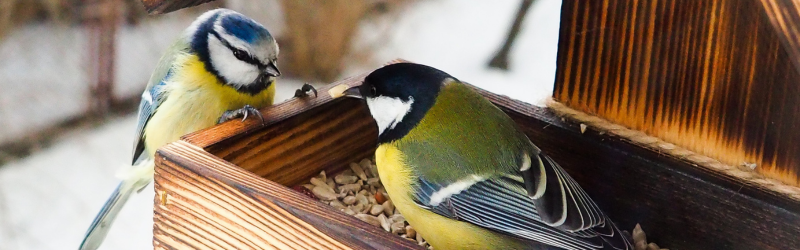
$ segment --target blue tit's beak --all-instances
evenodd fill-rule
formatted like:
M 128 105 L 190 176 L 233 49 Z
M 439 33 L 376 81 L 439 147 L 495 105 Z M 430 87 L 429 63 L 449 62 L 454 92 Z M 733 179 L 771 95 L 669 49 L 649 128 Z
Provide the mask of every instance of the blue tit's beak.
M 351 87 L 344 91 L 344 96 L 356 98 L 361 99 L 363 99 L 363 97 L 360 90 L 360 86 L 353 86 L 355 87 Z
M 270 76 L 277 77 L 281 75 L 281 73 L 277 67 L 274 61 L 271 62 L 266 65 L 266 67 L 264 73 Z

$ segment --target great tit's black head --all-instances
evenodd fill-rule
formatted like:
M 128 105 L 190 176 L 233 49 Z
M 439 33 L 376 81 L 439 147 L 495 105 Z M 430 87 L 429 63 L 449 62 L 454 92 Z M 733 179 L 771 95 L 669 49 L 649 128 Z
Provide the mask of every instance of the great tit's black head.
M 281 74 L 276 65 L 279 49 L 275 40 L 264 26 L 249 18 L 237 12 L 226 9 L 216 9 L 207 12 L 200 16 L 188 29 L 192 51 L 196 53 L 205 64 L 205 69 L 217 76 L 222 82 L 237 89 L 238 91 L 254 95 L 267 88 Z
M 393 141 L 402 138 L 421 121 L 425 114 L 434 104 L 443 84 L 456 79 L 445 72 L 429 66 L 411 63 L 398 63 L 385 66 L 370 73 L 365 79 L 361 86 L 352 88 L 346 92 L 346 95 L 363 98 L 366 102 L 371 114 L 378 126 L 379 136 L 379 142 L 383 143 Z

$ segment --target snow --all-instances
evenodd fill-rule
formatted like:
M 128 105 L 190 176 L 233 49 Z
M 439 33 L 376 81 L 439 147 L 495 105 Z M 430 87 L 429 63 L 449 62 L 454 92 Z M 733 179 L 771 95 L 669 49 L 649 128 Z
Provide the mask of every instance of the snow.
M 381 46 L 371 63 L 353 68 L 351 72 L 363 71 L 380 66 L 387 61 L 399 58 L 431 66 L 442 70 L 461 80 L 498 94 L 541 106 L 544 100 L 552 94 L 555 77 L 558 30 L 561 0 L 537 0 L 529 11 L 511 52 L 509 72 L 486 68 L 489 61 L 503 43 L 518 8 L 519 1 L 447 0 L 449 1 L 421 1 L 415 6 L 401 14 L 399 20 L 391 20 L 393 26 L 389 32 L 389 38 L 374 36 L 384 34 L 385 24 L 365 24 L 361 31 L 362 43 L 354 46 L 356 49 L 376 44 Z
M 357 65 L 348 65 L 345 76 L 361 73 L 396 58 L 400 58 L 437 67 L 460 79 L 491 91 L 536 104 L 551 94 L 554 80 L 560 0 L 537 0 L 529 13 L 512 51 L 509 72 L 487 69 L 486 64 L 503 42 L 520 1 L 509 0 L 486 1 L 476 0 L 429 0 L 416 2 L 398 15 L 399 19 L 362 24 L 354 50 L 373 50 L 374 56 Z M 101 126 L 84 128 L 59 137 L 52 145 L 29 157 L 0 166 L 0 250 L 23 249 L 76 249 L 86 229 L 117 183 L 114 175 L 117 169 L 129 161 L 135 124 L 135 115 L 110 119 Z M 81 72 L 83 66 L 68 64 L 84 55 L 82 49 L 84 31 L 71 27 L 31 26 L 10 35 L 0 45 L 0 87 L 7 93 L 0 93 L 0 137 L 0 143 L 30 130 L 76 114 L 86 108 L 87 88 L 81 84 L 87 80 L 69 72 Z M 138 28 L 122 28 L 119 38 L 121 49 L 117 57 L 124 63 L 117 67 L 117 95 L 139 94 L 149 76 L 140 72 L 150 72 L 161 53 L 174 38 L 157 39 L 153 29 L 165 29 L 176 35 L 194 18 L 178 15 L 168 15 L 148 22 Z M 121 212 L 101 249 L 148 249 L 152 247 L 152 206 L 153 194 L 152 185 L 141 194 L 134 195 Z M 276 6 L 272 4 L 254 5 L 249 0 L 228 0 L 229 7 L 255 17 L 276 34 L 280 34 L 280 14 L 273 9 L 253 6 Z M 303 82 L 280 78 L 277 101 L 289 98 Z M 37 60 L 25 59 L 19 50 L 27 50 L 37 54 Z M 24 47 L 11 47 L 9 41 L 26 41 Z M 48 79 L 57 79 L 66 82 L 66 86 L 54 85 Z M 20 70 L 33 70 L 36 74 L 17 75 Z M 40 114 L 57 109 L 59 114 Z M 11 62 L 6 58 L 24 58 Z M 43 39 L 41 34 L 52 36 Z
M 61 138 L 51 147 L 31 157 L 3 166 L 0 176 L 0 249 L 54 249 L 77 248 L 86 229 L 107 197 L 116 186 L 117 182 L 113 177 L 117 167 L 121 167 L 125 159 L 129 158 L 133 131 L 135 127 L 135 116 L 130 116 L 123 118 L 115 119 L 96 129 L 87 129 Z M 152 247 L 149 241 L 152 223 L 152 189 L 148 188 L 140 195 L 134 196 L 124 208 L 114 227 L 116 233 L 112 233 L 104 245 L 104 249 L 144 249 Z

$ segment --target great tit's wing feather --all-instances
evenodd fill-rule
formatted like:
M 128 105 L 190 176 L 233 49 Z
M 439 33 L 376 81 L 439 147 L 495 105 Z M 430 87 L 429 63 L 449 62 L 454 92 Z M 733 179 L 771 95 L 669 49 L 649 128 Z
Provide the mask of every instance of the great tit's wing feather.
M 570 231 L 578 231 L 588 229 L 605 222 L 602 212 L 575 181 L 556 163 L 542 152 L 534 157 L 532 166 L 521 171 L 524 183 L 533 185 L 526 185 L 526 190 L 533 199 L 543 221 L 549 225 Z
M 599 249 L 603 247 L 603 240 L 591 231 L 572 232 L 552 227 L 542 222 L 535 208 L 522 183 L 513 179 L 515 177 L 499 177 L 479 181 L 437 203 L 435 197 L 453 183 L 444 185 L 429 182 L 423 178 L 419 178 L 415 200 L 418 205 L 440 215 L 450 218 L 467 222 L 499 232 L 566 249 Z
M 535 156 L 531 167 L 519 173 L 523 178 L 523 182 L 518 184 L 526 187 L 527 195 L 531 197 L 542 221 L 551 226 L 578 234 L 599 236 L 606 244 L 618 249 L 625 249 L 631 244 L 630 239 L 621 233 L 596 204 L 564 169 L 543 152 Z M 538 185 L 532 185 L 535 176 Z
M 188 53 L 190 45 L 184 36 L 175 42 L 160 59 L 142 95 L 138 111 L 138 117 L 137 126 L 135 131 L 134 148 L 132 162 L 134 165 L 138 162 L 147 157 L 142 155 L 144 151 L 144 129 L 148 122 L 159 106 L 166 99 L 167 95 L 165 86 L 167 85 L 172 73 L 173 68 L 176 57 L 182 53 Z

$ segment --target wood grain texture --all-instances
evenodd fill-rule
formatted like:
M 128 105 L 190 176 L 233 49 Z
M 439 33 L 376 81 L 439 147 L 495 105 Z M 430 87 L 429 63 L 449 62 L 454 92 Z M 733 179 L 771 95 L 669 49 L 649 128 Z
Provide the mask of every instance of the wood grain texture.
M 365 158 L 371 157 L 377 144 L 377 125 L 371 120 L 367 108 L 358 100 L 341 98 L 334 100 L 326 93 L 330 88 L 342 84 L 350 86 L 359 85 L 366 75 L 362 74 L 319 88 L 317 97 L 296 98 L 262 109 L 266 127 L 263 127 L 257 119 L 249 119 L 243 122 L 236 119 L 214 127 L 184 136 L 183 140 L 203 148 L 207 151 L 255 174 L 283 185 L 292 186 L 301 184 L 325 169 L 329 173 Z
M 790 59 L 792 60 L 796 70 L 800 71 L 800 1 L 794 0 L 759 0 L 765 14 L 769 19 L 774 30 L 783 43 L 783 47 L 790 55 Z
M 213 1 L 215 0 L 141 0 L 144 6 L 146 11 L 150 14 L 164 14 L 185 8 L 190 7 L 209 2 Z
M 570 107 L 600 116 L 613 122 L 643 132 L 735 166 L 754 163 L 760 173 L 793 185 L 800 185 L 800 150 L 798 129 L 800 108 L 800 74 L 797 67 L 799 14 L 797 1 L 784 0 L 731 0 L 709 1 L 677 0 L 564 0 L 562 8 L 557 74 L 554 98 Z
M 639 222 L 647 234 L 649 240 L 672 250 L 691 249 L 797 249 L 800 243 L 800 202 L 794 200 L 758 186 L 748 185 L 738 179 L 694 166 L 679 159 L 642 148 L 625 141 L 589 130 L 582 134 L 579 125 L 568 123 L 547 110 L 484 91 L 478 90 L 486 97 L 512 117 L 532 141 L 563 167 L 584 189 L 597 204 L 619 227 L 630 231 Z
M 233 165 L 204 151 L 200 148 L 180 140 L 159 149 L 156 158 L 157 169 L 155 177 L 154 244 L 155 249 L 386 249 L 421 249 L 415 242 L 403 239 L 311 199 L 288 188 L 262 178 Z M 162 192 L 167 194 L 165 205 L 161 197 Z
M 201 147 L 206 147 L 229 140 L 235 140 L 238 138 L 249 136 L 249 133 L 285 120 L 316 108 L 331 102 L 341 101 L 341 99 L 335 100 L 327 94 L 330 89 L 341 84 L 352 86 L 360 85 L 366 74 L 361 74 L 338 81 L 327 85 L 317 90 L 318 96 L 312 96 L 301 98 L 293 98 L 281 103 L 266 107 L 260 110 L 264 119 L 264 125 L 256 119 L 248 119 L 243 122 L 241 120 L 235 119 L 213 127 L 195 132 L 184 136 L 181 139 Z

